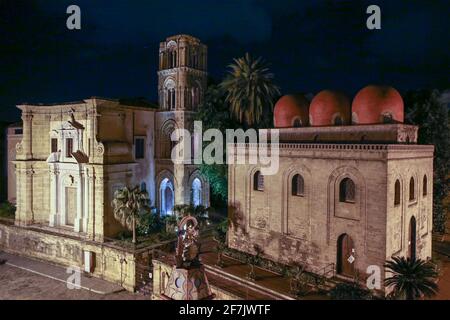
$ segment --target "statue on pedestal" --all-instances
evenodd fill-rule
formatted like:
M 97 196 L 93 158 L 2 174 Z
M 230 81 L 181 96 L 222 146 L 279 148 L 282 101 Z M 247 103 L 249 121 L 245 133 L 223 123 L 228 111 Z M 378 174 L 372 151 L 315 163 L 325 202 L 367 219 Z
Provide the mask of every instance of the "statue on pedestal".
M 199 257 L 200 248 L 198 223 L 195 217 L 189 216 L 185 216 L 178 225 L 178 238 L 176 250 L 176 263 L 163 294 L 168 298 L 175 300 L 199 300 L 212 299 L 213 295 L 210 289 L 204 268 L 201 263 Z

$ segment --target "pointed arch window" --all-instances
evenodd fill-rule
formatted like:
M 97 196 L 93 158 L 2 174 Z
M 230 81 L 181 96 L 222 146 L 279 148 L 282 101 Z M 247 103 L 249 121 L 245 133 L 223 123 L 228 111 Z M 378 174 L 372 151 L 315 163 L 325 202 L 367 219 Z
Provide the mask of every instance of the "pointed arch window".
M 177 51 L 175 49 L 171 49 L 169 52 L 168 56 L 169 64 L 169 69 L 178 67 L 177 66 Z
M 292 180 L 292 195 L 295 196 L 304 196 L 304 181 L 303 177 L 299 174 L 295 174 Z
M 258 171 L 254 174 L 253 181 L 253 189 L 256 191 L 264 191 L 264 176 L 260 173 L 262 172 Z
M 342 202 L 354 203 L 356 198 L 355 196 L 356 190 L 355 183 L 349 178 L 345 178 L 340 182 L 339 189 L 339 201 Z
M 415 182 L 413 177 L 411 177 L 409 185 L 409 200 L 411 201 L 415 200 L 416 196 L 415 198 Z
M 175 88 L 169 88 L 167 92 L 167 105 L 169 110 L 171 110 L 175 109 L 176 103 L 176 93 Z
M 395 186 L 394 205 L 396 206 L 400 204 L 401 194 L 401 188 L 400 181 L 398 180 L 396 180 L 395 185 Z
M 427 196 L 428 192 L 428 184 L 427 177 L 428 176 L 424 175 L 423 180 L 423 196 Z

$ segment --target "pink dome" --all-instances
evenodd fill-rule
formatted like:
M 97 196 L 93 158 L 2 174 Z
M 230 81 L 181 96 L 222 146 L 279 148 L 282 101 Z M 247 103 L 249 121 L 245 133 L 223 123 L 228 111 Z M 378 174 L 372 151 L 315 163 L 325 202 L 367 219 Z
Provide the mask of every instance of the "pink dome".
M 301 94 L 294 94 L 290 95 L 286 95 L 279 99 L 275 105 L 274 112 L 274 126 L 277 128 L 283 128 L 300 126 L 304 127 L 309 125 L 309 120 L 308 113 L 309 103 L 307 99 Z
M 323 90 L 314 97 L 311 103 L 309 112 L 310 122 L 311 126 L 323 126 L 342 125 L 346 125 L 350 123 L 351 108 L 349 99 L 343 94 L 337 91 Z
M 353 101 L 352 106 L 352 113 L 353 123 L 358 124 L 373 124 L 391 122 L 398 122 L 403 123 L 404 119 L 404 105 L 402 97 L 396 89 L 388 86 L 381 86 L 369 85 L 358 92 Z

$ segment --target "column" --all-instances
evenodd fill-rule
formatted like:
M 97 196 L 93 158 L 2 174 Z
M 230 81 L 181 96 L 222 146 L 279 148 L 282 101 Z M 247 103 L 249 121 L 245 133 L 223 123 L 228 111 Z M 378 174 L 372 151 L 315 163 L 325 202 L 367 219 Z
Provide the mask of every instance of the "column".
M 84 189 L 83 186 L 84 182 L 84 178 L 83 169 L 80 169 L 80 170 L 77 183 L 77 216 L 74 223 L 74 231 L 77 232 L 82 232 L 83 220 L 83 200 L 84 196 L 83 193 Z
M 33 176 L 34 172 L 32 168 L 20 168 L 20 185 L 18 185 L 17 201 L 20 205 L 17 211 L 15 224 L 19 225 L 27 225 L 32 224 L 34 220 L 33 211 Z
M 33 116 L 31 112 L 26 112 L 24 111 L 22 115 L 23 127 L 23 137 L 22 142 L 23 154 L 25 157 L 25 159 L 32 159 L 32 122 Z
M 86 169 L 84 177 L 84 206 L 83 225 L 83 231 L 87 233 L 88 227 L 88 222 L 90 213 L 89 206 L 89 192 L 90 190 L 89 185 L 89 181 L 90 179 L 88 169 Z
M 189 203 L 189 194 L 188 193 L 187 199 L 188 201 L 186 201 L 185 182 L 187 179 L 185 179 L 185 166 L 182 164 L 175 164 L 174 167 L 174 204 L 176 205 L 180 205 Z
M 52 227 L 58 226 L 58 177 L 59 171 L 55 168 L 51 168 L 50 171 L 50 210 L 49 225 Z

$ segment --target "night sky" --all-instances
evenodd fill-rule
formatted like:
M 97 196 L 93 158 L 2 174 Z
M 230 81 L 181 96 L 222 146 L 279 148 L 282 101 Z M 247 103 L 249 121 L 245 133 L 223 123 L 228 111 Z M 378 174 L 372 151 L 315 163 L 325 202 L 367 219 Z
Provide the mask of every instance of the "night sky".
M 116 98 L 144 97 L 151 101 L 157 101 L 157 72 L 159 42 L 168 36 L 180 33 L 193 34 L 209 46 L 209 71 L 212 78 L 220 81 L 233 58 L 241 56 L 247 51 L 256 56 L 262 56 L 270 63 L 276 82 L 284 93 L 302 92 L 315 93 L 325 88 L 342 90 L 352 97 L 358 89 L 370 83 L 389 84 L 401 90 L 425 88 L 450 89 L 450 13 L 448 0 L 368 1 L 234 0 L 121 0 L 0 0 L 0 120 L 14 121 L 20 117 L 15 105 L 23 102 L 36 103 L 49 103 L 79 100 L 93 96 Z M 79 5 L 82 12 L 82 31 L 69 31 L 66 27 L 66 8 L 73 3 Z M 382 12 L 382 30 L 371 31 L 366 28 L 366 7 L 371 4 L 380 5 Z

